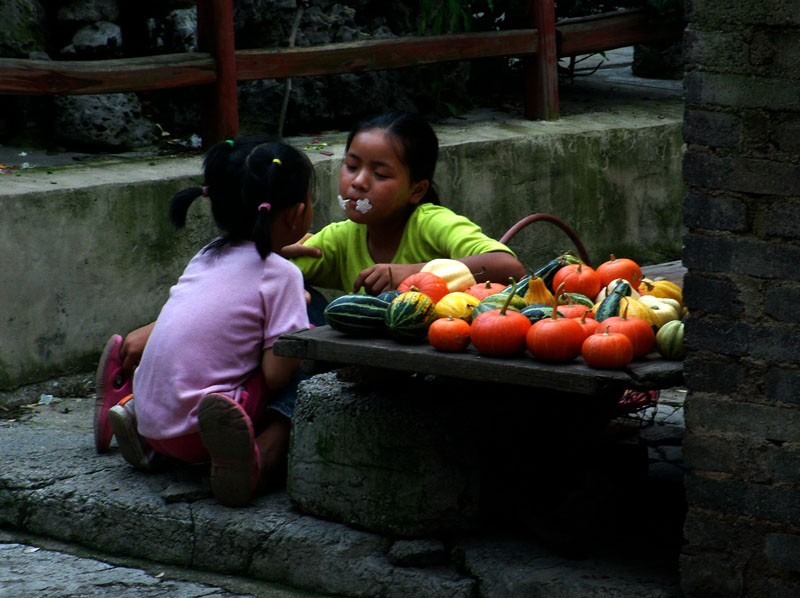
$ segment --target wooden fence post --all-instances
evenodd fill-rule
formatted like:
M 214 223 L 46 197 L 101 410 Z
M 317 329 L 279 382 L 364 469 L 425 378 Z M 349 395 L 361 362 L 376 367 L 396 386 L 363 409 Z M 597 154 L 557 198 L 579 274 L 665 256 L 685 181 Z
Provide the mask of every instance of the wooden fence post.
M 530 119 L 553 120 L 558 120 L 558 77 L 557 66 L 558 62 L 556 40 L 554 0 L 529 0 L 528 8 L 535 27 L 538 31 L 537 53 L 532 56 L 527 56 L 523 59 L 525 78 L 525 117 Z
M 201 132 L 203 140 L 203 147 L 207 148 L 220 141 L 237 137 L 239 133 L 239 125 L 233 6 L 233 0 L 197 0 L 198 46 L 200 51 L 209 52 L 216 60 L 216 80 L 206 92 L 206 87 L 198 90 L 203 95 Z

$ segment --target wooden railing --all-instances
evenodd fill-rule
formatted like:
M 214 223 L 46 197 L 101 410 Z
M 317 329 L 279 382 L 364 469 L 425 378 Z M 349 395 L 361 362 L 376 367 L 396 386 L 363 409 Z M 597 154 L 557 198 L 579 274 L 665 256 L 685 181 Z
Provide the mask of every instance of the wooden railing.
M 525 114 L 526 118 L 552 120 L 558 118 L 557 58 L 600 52 L 637 44 L 681 39 L 681 25 L 653 25 L 642 10 L 621 11 L 588 17 L 555 21 L 553 0 L 532 0 L 530 11 L 532 29 L 403 38 L 277 49 L 235 50 L 232 0 L 197 0 L 198 28 L 198 52 L 112 60 L 82 61 L 49 61 L 0 58 L 0 94 L 31 95 L 69 95 L 161 90 L 189 86 L 208 86 L 210 93 L 205 94 L 202 135 L 206 145 L 239 135 L 237 81 L 325 75 L 400 68 L 435 63 L 501 56 L 522 56 L 525 72 Z

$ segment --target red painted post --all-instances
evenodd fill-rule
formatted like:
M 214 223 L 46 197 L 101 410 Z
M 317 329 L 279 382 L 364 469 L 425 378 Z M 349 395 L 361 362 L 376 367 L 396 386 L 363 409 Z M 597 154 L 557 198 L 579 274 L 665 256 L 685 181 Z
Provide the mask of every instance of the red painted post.
M 530 119 L 553 120 L 558 120 L 558 81 L 556 36 L 554 0 L 529 0 L 529 13 L 538 32 L 537 54 L 524 58 L 525 86 L 525 117 Z
M 209 93 L 204 93 L 205 89 L 200 89 L 203 99 L 201 132 L 203 140 L 203 146 L 207 148 L 220 141 L 237 137 L 239 133 L 239 126 L 233 7 L 233 0 L 197 0 L 198 34 L 198 46 L 200 51 L 209 52 L 215 58 L 217 75 L 215 83 L 210 86 Z

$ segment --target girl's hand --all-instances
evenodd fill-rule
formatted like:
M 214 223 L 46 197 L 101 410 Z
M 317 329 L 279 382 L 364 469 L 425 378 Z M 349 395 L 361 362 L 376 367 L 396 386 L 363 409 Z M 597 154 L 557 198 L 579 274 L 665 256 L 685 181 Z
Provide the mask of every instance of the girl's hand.
M 424 264 L 393 264 L 381 263 L 373 266 L 360 272 L 354 282 L 353 292 L 357 292 L 363 286 L 366 293 L 372 295 L 377 295 L 386 291 L 393 290 L 407 277 L 420 271 Z M 389 270 L 391 268 L 391 285 Z
M 321 249 L 314 247 L 302 244 L 313 235 L 307 234 L 296 243 L 284 246 L 279 252 L 280 256 L 289 259 L 306 256 L 313 257 L 321 257 Z
M 154 322 L 130 332 L 124 339 L 120 351 L 120 356 L 122 360 L 122 371 L 127 376 L 131 376 L 138 365 L 141 359 L 144 349 L 155 324 Z

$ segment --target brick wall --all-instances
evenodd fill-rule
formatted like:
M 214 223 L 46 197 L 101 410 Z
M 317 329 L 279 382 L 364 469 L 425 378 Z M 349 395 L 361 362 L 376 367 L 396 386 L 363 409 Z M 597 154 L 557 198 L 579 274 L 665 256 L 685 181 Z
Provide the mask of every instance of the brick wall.
M 692 314 L 686 324 L 686 341 L 691 349 L 684 366 L 687 386 L 685 456 L 687 466 L 686 489 L 689 508 L 685 524 L 686 543 L 681 559 L 681 583 L 687 596 L 752 596 L 779 597 L 800 596 L 800 250 L 800 2 L 793 0 L 687 0 L 685 141 L 684 178 L 690 189 L 683 201 L 683 218 L 688 230 L 684 240 L 685 300 Z

